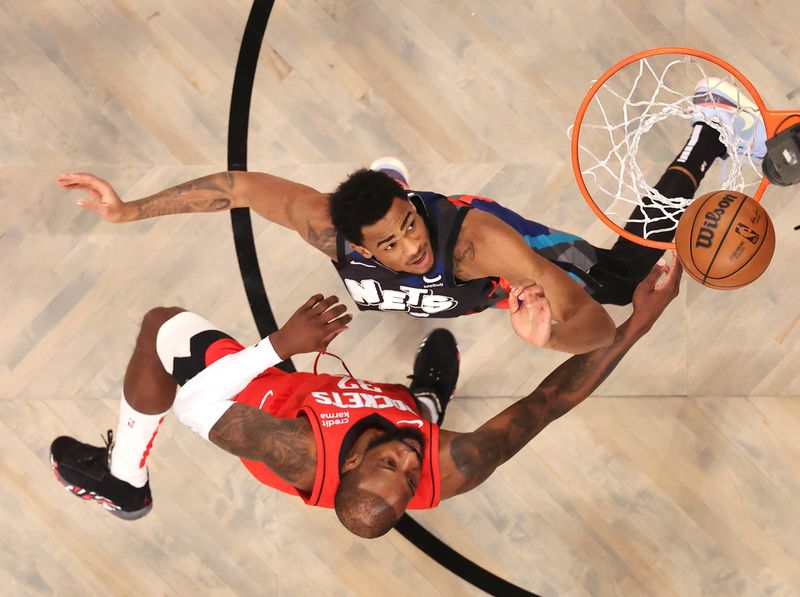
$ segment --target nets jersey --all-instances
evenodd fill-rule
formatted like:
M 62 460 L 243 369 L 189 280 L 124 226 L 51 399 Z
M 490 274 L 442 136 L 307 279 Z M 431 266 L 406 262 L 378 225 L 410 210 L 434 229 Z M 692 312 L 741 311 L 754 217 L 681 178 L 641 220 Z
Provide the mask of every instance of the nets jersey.
M 425 438 L 421 478 L 414 497 L 409 504 L 408 509 L 424 509 L 436 507 L 440 500 L 439 473 L 439 427 L 424 419 L 412 396 L 405 387 L 392 384 L 376 384 L 345 376 L 304 373 L 287 373 L 273 368 L 256 378 L 237 396 L 236 401 L 248 404 L 281 418 L 292 418 L 302 415 L 306 416 L 314 433 L 317 456 L 316 473 L 313 489 L 307 494 L 279 478 L 264 463 L 241 459 L 245 466 L 259 481 L 283 492 L 299 496 L 309 505 L 332 508 L 340 477 L 340 470 L 352 443 L 367 427 L 412 427 L 419 430 Z
M 428 192 L 410 192 L 408 196 L 427 226 L 433 247 L 434 263 L 430 271 L 423 275 L 391 271 L 375 259 L 362 257 L 342 235 L 337 235 L 337 260 L 334 264 L 349 293 L 360 310 L 371 310 L 405 312 L 418 317 L 453 317 L 482 311 L 489 307 L 507 307 L 509 283 L 502 278 L 492 277 L 463 282 L 455 278 L 453 252 L 465 217 L 470 209 L 479 209 L 494 215 L 514 228 L 534 251 L 565 270 L 587 291 L 592 292 L 597 285 L 588 273 L 597 261 L 594 247 L 579 237 L 556 230 L 524 218 L 490 199 L 463 195 L 448 197 Z

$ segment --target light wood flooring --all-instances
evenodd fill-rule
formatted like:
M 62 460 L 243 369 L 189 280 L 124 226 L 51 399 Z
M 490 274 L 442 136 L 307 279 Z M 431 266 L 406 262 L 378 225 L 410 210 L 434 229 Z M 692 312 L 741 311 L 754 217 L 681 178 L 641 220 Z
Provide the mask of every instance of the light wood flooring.
M 178 304 L 199 312 L 246 342 L 258 340 L 238 274 L 227 215 L 177 216 L 122 226 L 101 223 L 53 183 L 61 171 L 91 171 L 110 180 L 125 198 L 136 198 L 225 167 L 228 102 L 241 36 L 249 9 L 248 1 L 78 0 L 0 1 L 0 458 L 0 593 L 7 595 L 460 595 L 477 593 L 395 534 L 370 542 L 353 539 L 328 511 L 312 509 L 261 486 L 235 461 L 168 417 L 150 459 L 155 508 L 146 519 L 127 524 L 70 496 L 53 480 L 47 460 L 49 441 L 65 432 L 88 442 L 115 425 L 121 379 L 141 317 L 150 306 Z M 800 188 L 769 189 L 763 201 L 777 227 L 777 247 L 772 265 L 756 284 L 731 293 L 709 291 L 686 279 L 680 297 L 593 398 L 547 430 L 478 490 L 416 517 L 454 548 L 511 581 L 544 595 L 800 595 L 800 231 Z M 614 237 L 586 208 L 572 178 L 566 130 L 592 80 L 620 58 L 651 46 L 690 45 L 722 56 L 752 79 L 772 108 L 800 107 L 800 13 L 794 0 L 621 1 L 277 0 L 262 50 L 250 127 L 250 169 L 270 171 L 328 191 L 349 172 L 387 154 L 407 161 L 415 188 L 487 195 L 533 218 L 608 246 Z M 502 311 L 447 322 L 463 350 L 461 387 L 445 426 L 463 431 L 473 428 L 534 387 L 563 357 L 524 346 L 512 333 Z M 330 264 L 292 234 L 257 220 L 255 230 L 268 291 L 281 322 L 314 291 L 345 292 Z M 395 381 L 407 375 L 417 342 L 436 322 L 364 313 L 332 347 L 359 377 Z

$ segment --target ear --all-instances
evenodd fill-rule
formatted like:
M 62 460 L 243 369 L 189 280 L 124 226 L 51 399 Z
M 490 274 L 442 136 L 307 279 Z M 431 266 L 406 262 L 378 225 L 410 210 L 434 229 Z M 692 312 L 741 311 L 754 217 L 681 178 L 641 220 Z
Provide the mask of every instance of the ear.
M 363 459 L 363 454 L 351 454 L 344 462 L 341 468 L 341 473 L 345 473 L 358 467 L 361 463 Z
M 367 259 L 369 259 L 373 258 L 373 254 L 367 249 L 365 247 L 354 244 L 351 243 L 354 249 L 363 257 Z

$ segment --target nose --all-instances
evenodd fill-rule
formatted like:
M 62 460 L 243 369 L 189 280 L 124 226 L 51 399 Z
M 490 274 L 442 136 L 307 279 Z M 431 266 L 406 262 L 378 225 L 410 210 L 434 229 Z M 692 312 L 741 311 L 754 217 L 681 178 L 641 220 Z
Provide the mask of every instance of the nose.
M 420 252 L 422 248 L 422 244 L 419 239 L 413 238 L 406 238 L 403 243 L 404 253 L 405 257 L 410 260 L 411 259 L 418 257 Z

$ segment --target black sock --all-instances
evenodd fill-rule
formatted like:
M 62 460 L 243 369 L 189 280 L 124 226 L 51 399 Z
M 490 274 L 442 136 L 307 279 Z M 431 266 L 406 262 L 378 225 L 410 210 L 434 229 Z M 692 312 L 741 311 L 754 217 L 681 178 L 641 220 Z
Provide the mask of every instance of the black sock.
M 726 154 L 726 149 L 719 137 L 719 131 L 704 123 L 698 123 L 693 126 L 692 133 L 682 150 L 669 166 L 654 188 L 665 197 L 692 197 L 697 188 L 715 159 L 722 157 Z
M 682 197 L 691 198 L 714 160 L 726 154 L 725 145 L 719 140 L 719 131 L 704 123 L 696 123 L 693 127 L 691 135 L 678 155 L 668 167 L 654 187 L 662 195 L 669 198 Z M 644 236 L 644 221 L 633 222 L 629 220 L 648 220 L 647 239 L 669 242 L 674 238 L 674 222 L 669 219 L 663 221 L 663 227 L 673 230 L 658 231 L 659 225 L 658 218 L 663 218 L 666 214 L 678 216 L 684 210 L 680 208 L 646 207 L 654 202 L 647 196 L 641 200 L 643 206 L 636 206 L 624 228 L 638 236 Z
M 679 153 L 663 174 L 654 188 L 662 195 L 669 198 L 683 197 L 691 199 L 714 160 L 727 154 L 725 147 L 719 138 L 719 131 L 704 123 L 698 123 L 693 126 L 691 135 Z M 627 304 L 637 284 L 646 276 L 664 251 L 640 245 L 620 237 L 609 252 L 603 252 L 601 261 L 591 272 L 604 284 L 607 295 L 603 301 L 618 304 Z M 673 219 L 658 220 L 666 215 L 671 215 L 678 219 L 683 208 L 667 208 L 663 206 L 649 206 L 655 203 L 646 196 L 632 212 L 624 229 L 644 238 L 644 226 L 647 221 L 647 239 L 670 243 L 674 238 L 675 226 Z M 666 228 L 662 232 L 659 227 Z

